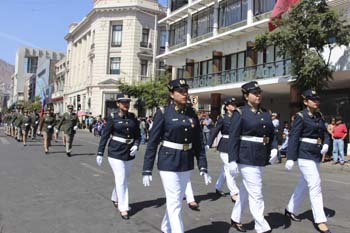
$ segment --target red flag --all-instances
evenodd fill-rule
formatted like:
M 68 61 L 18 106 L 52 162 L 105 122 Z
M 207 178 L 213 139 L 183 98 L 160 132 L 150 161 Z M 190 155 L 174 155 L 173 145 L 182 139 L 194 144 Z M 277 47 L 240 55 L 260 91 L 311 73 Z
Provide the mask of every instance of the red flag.
M 274 19 L 281 18 L 282 14 L 283 14 L 289 10 L 292 6 L 300 2 L 300 0 L 277 0 L 277 1 L 273 9 L 272 13 L 270 17 L 269 26 L 269 31 L 272 31 L 277 27 L 273 22 Z

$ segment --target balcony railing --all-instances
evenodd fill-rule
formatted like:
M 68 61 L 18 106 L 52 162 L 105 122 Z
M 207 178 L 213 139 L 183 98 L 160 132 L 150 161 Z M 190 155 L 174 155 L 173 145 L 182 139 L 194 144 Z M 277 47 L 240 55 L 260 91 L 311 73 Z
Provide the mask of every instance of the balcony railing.
M 191 42 L 191 43 L 195 43 L 196 42 L 210 37 L 213 36 L 213 32 L 209 32 L 207 33 L 196 37 L 192 37 Z
M 191 88 L 211 87 L 220 85 L 229 84 L 240 82 L 245 82 L 258 79 L 264 79 L 268 78 L 285 76 L 291 74 L 290 70 L 291 68 L 291 61 L 292 60 L 288 59 L 269 63 L 262 64 L 260 65 L 228 70 L 220 72 L 203 75 L 198 76 L 188 80 Z
M 59 90 L 61 91 L 57 91 L 53 92 L 51 98 L 53 99 L 61 97 L 63 97 L 63 93 L 64 95 L 63 90 Z
M 140 43 L 140 47 L 145 48 L 152 48 L 152 44 L 147 42 L 141 41 Z
M 169 50 L 173 50 L 186 46 L 186 41 L 183 42 L 175 45 L 172 45 L 170 48 L 169 46 Z

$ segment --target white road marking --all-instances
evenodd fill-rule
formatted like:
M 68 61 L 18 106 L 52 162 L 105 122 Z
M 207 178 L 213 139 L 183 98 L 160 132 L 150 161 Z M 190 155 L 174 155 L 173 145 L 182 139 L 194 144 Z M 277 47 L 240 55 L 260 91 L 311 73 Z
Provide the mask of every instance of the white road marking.
M 107 174 L 107 173 L 90 165 L 86 163 L 80 163 L 81 165 L 87 168 L 88 168 L 93 171 L 101 174 Z

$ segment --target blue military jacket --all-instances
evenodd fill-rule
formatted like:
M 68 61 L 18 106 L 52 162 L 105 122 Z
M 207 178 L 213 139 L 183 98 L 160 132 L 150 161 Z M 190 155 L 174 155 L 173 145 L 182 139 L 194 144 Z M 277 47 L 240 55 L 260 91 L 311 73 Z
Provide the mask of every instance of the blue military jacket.
M 192 170 L 194 167 L 194 157 L 196 157 L 198 165 L 201 171 L 207 171 L 207 163 L 203 140 L 202 130 L 201 129 L 198 118 L 193 108 L 187 107 L 182 110 L 177 108 L 176 104 L 171 104 L 162 110 L 158 110 L 155 115 L 144 159 L 143 171 L 143 175 L 151 175 L 159 143 L 164 140 L 180 144 L 187 144 L 192 143 L 192 149 L 185 151 L 166 147 L 161 145 L 158 152 L 158 170 L 179 172 Z
M 287 155 L 287 160 L 296 160 L 299 158 L 312 160 L 317 162 L 321 162 L 322 156 L 320 152 L 322 148 L 322 144 L 326 144 L 329 145 L 330 139 L 324 120 L 321 113 L 317 112 L 313 115 L 306 107 L 303 111 L 298 113 L 292 126 L 288 144 Z M 304 138 L 319 139 L 322 143 L 318 144 L 314 144 L 300 141 L 300 138 Z
M 98 155 L 103 156 L 104 150 L 110 136 L 115 136 L 120 137 L 126 139 L 134 139 L 134 143 L 128 144 L 111 139 L 108 146 L 108 155 L 109 157 L 125 161 L 132 160 L 136 157 L 134 156 L 130 156 L 130 150 L 133 145 L 139 146 L 140 140 L 140 132 L 139 125 L 138 121 L 133 113 L 129 113 L 124 114 L 119 111 L 113 113 L 111 117 L 108 118 L 106 126 L 103 130 L 98 149 Z
M 236 110 L 233 114 L 231 122 L 229 140 L 229 148 L 228 152 L 229 156 L 229 162 L 236 161 L 237 163 L 255 166 L 266 166 L 270 158 L 271 149 L 276 148 L 277 150 L 277 142 L 274 136 L 274 127 L 271 118 L 271 114 L 267 111 L 261 108 L 256 111 L 247 104 L 244 105 L 244 106 Z M 254 142 L 241 140 L 241 136 L 269 137 L 269 142 L 265 144 L 258 142 Z
M 224 114 L 223 117 L 219 117 L 216 124 L 214 128 L 211 129 L 210 138 L 209 136 L 208 145 L 211 147 L 213 143 L 213 142 L 220 131 L 222 135 L 229 135 L 230 133 L 230 131 L 229 131 L 233 114 L 230 112 L 228 112 Z M 228 146 L 229 140 L 228 138 L 224 138 L 222 137 L 219 142 L 217 149 L 217 150 L 221 152 L 228 153 Z

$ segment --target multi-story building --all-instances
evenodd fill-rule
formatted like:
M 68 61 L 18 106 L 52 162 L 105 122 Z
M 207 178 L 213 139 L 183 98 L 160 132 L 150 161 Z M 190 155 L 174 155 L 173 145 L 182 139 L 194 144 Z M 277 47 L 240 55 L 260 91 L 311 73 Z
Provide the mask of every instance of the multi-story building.
M 63 52 L 34 48 L 22 47 L 17 49 L 16 58 L 15 69 L 15 73 L 11 77 L 11 85 L 10 106 L 18 101 L 28 101 L 36 88 L 35 86 L 36 82 L 36 77 L 38 69 L 38 65 L 45 63 L 45 61 L 50 60 L 57 60 L 61 59 L 65 56 Z
M 226 97 L 233 96 L 240 98 L 241 94 L 240 86 L 246 81 L 257 80 L 264 91 L 264 105 L 282 114 L 282 119 L 289 120 L 290 88 L 289 82 L 292 78 L 290 71 L 291 61 L 286 57 L 277 56 L 278 48 L 270 47 L 261 52 L 254 51 L 254 39 L 256 35 L 267 31 L 270 14 L 277 0 L 168 0 L 167 16 L 159 21 L 159 24 L 166 24 L 167 34 L 167 41 L 165 53 L 158 55 L 157 59 L 166 59 L 167 66 L 171 68 L 173 78 L 187 77 L 191 85 L 190 94 L 198 97 L 200 110 L 211 111 L 214 116 L 220 112 L 221 100 Z M 334 75 L 334 79 L 331 83 L 329 89 L 322 94 L 331 98 L 324 98 L 326 108 L 322 109 L 326 114 L 333 115 L 345 111 L 349 112 L 350 96 L 350 59 L 346 52 L 348 48 L 337 48 L 330 59 L 337 69 Z M 329 5 L 349 17 L 350 2 L 346 0 L 328 0 Z
M 121 83 L 133 84 L 145 80 L 149 80 L 155 73 L 156 68 L 155 59 L 158 41 L 154 28 L 157 26 L 157 19 L 165 16 L 165 12 L 161 6 L 154 0 L 94 0 L 94 6 L 90 13 L 80 22 L 71 25 L 68 33 L 65 38 L 68 42 L 66 67 L 67 75 L 65 80 L 64 97 L 64 101 L 65 105 L 72 103 L 79 114 L 90 113 L 95 116 L 100 115 L 104 116 L 108 114 L 116 108 L 115 99 L 118 89 L 118 85 Z
M 66 109 L 65 109 L 63 104 L 64 92 L 64 84 L 66 76 L 66 59 L 64 58 L 56 63 L 55 66 L 55 74 L 53 80 L 53 90 L 51 98 L 51 101 L 54 107 L 54 112 L 60 114 L 64 113 Z

